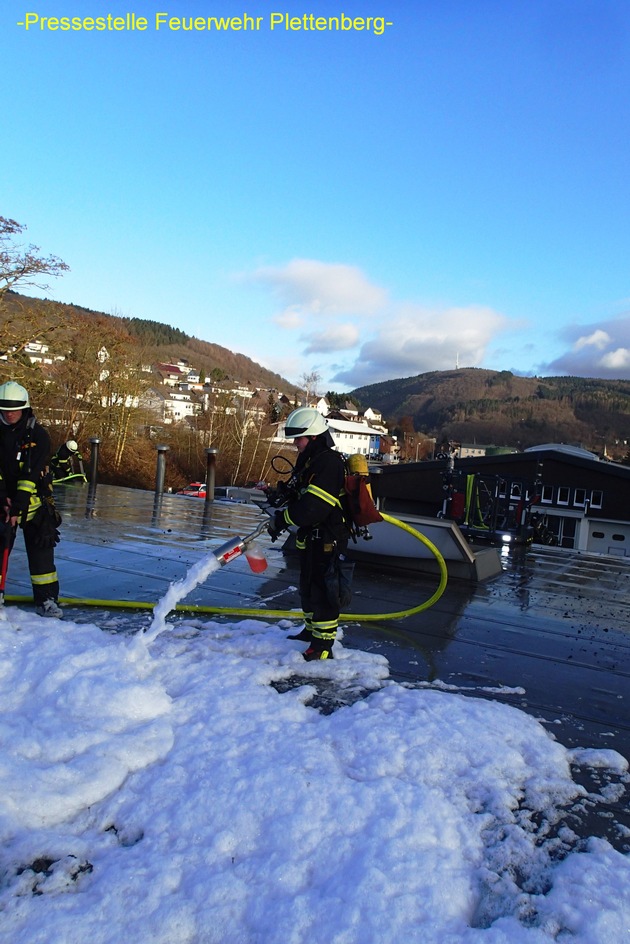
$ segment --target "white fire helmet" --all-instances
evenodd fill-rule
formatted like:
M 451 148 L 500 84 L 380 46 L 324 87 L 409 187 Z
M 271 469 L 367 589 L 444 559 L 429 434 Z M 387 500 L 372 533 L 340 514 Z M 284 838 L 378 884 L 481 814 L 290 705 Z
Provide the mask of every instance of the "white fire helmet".
M 68 451 L 72 453 L 76 453 L 78 450 L 78 445 L 76 441 L 72 440 L 68 440 L 65 444 Z
M 285 428 L 285 438 L 295 438 L 305 436 L 316 436 L 328 431 L 328 425 L 320 412 L 316 408 L 303 407 L 295 410 L 287 417 Z
M 8 411 L 21 410 L 30 407 L 30 402 L 28 393 L 24 387 L 14 381 L 8 381 L 0 386 L 0 411 Z

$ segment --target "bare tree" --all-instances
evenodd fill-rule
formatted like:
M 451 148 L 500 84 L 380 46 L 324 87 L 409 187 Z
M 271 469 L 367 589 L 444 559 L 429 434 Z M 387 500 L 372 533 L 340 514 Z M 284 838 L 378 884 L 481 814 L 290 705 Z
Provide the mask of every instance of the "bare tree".
M 118 473 L 126 460 L 126 450 L 137 428 L 143 424 L 142 396 L 151 378 L 141 370 L 142 350 L 123 328 L 103 317 L 83 315 L 76 317 L 73 327 L 64 333 L 63 355 L 58 357 L 48 369 L 49 382 L 40 399 L 39 411 L 53 427 L 82 441 L 95 434 L 102 440 L 104 461 L 113 473 Z
M 301 378 L 301 383 L 305 394 L 306 406 L 311 406 L 311 400 L 317 398 L 317 391 L 322 379 L 320 374 L 316 370 L 312 370 L 311 372 L 303 374 Z
M 41 339 L 45 331 L 47 339 L 53 331 L 57 332 L 68 324 L 68 318 L 62 307 L 53 303 L 23 298 L 13 292 L 14 287 L 33 286 L 43 289 L 47 287 L 43 279 L 62 275 L 69 267 L 56 256 L 42 256 L 38 246 L 20 244 L 18 240 L 25 228 L 14 220 L 0 216 L 0 355 L 5 358 L 15 379 L 25 381 L 36 388 L 42 385 L 38 380 L 38 372 L 27 353 L 29 346 Z
M 14 242 L 27 228 L 11 219 L 0 216 L 0 301 L 15 285 L 37 287 L 41 289 L 47 288 L 47 284 L 40 282 L 43 277 L 57 277 L 69 270 L 69 266 L 56 256 L 41 256 L 39 247 L 31 244 L 25 245 Z

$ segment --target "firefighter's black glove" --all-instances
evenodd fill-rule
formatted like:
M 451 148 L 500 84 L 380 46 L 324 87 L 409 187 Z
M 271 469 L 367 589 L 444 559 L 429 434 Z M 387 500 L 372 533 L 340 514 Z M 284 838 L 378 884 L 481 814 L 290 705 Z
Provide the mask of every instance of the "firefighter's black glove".
M 276 541 L 282 532 L 288 528 L 288 525 L 286 524 L 283 511 L 277 510 L 274 514 L 267 527 L 268 534 L 270 535 L 272 542 Z
M 268 486 L 262 489 L 264 492 L 266 501 L 269 505 L 274 506 L 277 504 L 277 489 Z
M 33 544 L 41 548 L 54 548 L 60 539 L 58 528 L 61 523 L 61 517 L 52 503 L 44 501 L 32 520 L 24 523 L 23 528 L 25 534 L 29 537 Z
M 278 483 L 277 488 L 270 487 L 265 490 L 265 496 L 268 503 L 274 507 L 279 507 L 286 503 L 286 496 L 285 489 L 281 488 L 284 483 Z

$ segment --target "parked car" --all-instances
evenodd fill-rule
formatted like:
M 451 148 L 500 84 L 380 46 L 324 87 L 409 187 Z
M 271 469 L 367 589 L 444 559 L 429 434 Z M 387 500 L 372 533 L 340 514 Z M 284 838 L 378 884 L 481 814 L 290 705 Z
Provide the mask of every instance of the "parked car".
M 206 483 L 194 482 L 189 484 L 183 489 L 180 490 L 175 494 L 204 498 L 206 497 Z
M 253 503 L 261 505 L 267 503 L 267 499 L 265 491 L 258 487 L 252 488 L 233 486 L 216 486 L 214 490 L 214 500 L 220 502 L 226 502 L 244 504 L 249 504 Z M 205 499 L 207 494 L 206 483 L 198 482 L 192 482 L 182 489 L 176 492 L 177 495 L 183 495 L 191 497 L 197 497 Z

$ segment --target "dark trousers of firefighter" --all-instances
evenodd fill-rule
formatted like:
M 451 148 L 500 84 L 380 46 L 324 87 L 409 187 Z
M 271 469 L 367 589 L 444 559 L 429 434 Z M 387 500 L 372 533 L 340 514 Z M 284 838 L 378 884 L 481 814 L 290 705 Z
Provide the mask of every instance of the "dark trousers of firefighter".
M 310 630 L 314 641 L 331 648 L 336 636 L 339 614 L 339 606 L 330 601 L 326 586 L 325 576 L 331 561 L 337 552 L 336 544 L 308 534 L 304 547 L 300 552 L 300 599 L 306 622 L 306 628 Z
M 43 548 L 33 542 L 33 533 L 28 529 L 23 532 L 35 603 L 40 604 L 47 599 L 58 599 L 59 585 L 54 559 L 54 547 Z

